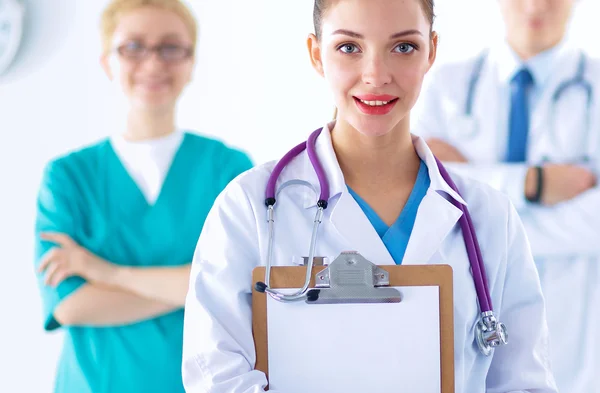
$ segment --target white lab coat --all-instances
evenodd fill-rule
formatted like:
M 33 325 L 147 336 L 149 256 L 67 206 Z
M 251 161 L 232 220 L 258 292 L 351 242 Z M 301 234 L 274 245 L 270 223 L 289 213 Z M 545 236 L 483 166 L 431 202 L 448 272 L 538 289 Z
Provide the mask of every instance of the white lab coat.
M 552 368 L 560 391 L 572 393 L 600 392 L 597 381 L 600 364 L 600 190 L 597 187 L 571 200 L 549 207 L 531 204 L 526 201 L 524 195 L 525 176 L 528 168 L 545 160 L 554 163 L 580 163 L 587 154 L 592 160 L 585 165 L 600 174 L 599 122 L 600 61 L 589 57 L 585 78 L 592 84 L 596 96 L 590 111 L 590 128 L 585 127 L 586 108 L 584 91 L 580 87 L 569 89 L 553 107 L 551 98 L 558 86 L 575 75 L 581 51 L 566 43 L 561 48 L 552 67 L 552 72 L 530 117 L 530 139 L 526 164 L 514 164 L 502 163 L 508 136 L 507 121 L 510 97 L 498 94 L 502 87 L 499 75 L 504 60 L 501 50 L 491 50 L 483 68 L 474 98 L 472 116 L 465 115 L 468 86 L 476 58 L 444 65 L 433 70 L 417 104 L 413 118 L 413 132 L 426 138 L 435 137 L 443 139 L 459 149 L 468 160 L 468 164 L 445 164 L 456 172 L 485 182 L 507 194 L 517 209 L 526 230 L 539 272 L 547 307 L 551 347 Z
M 480 354 L 473 339 L 479 312 L 474 284 L 458 220 L 462 214 L 447 198 L 464 202 L 441 177 L 432 154 L 422 139 L 414 137 L 416 151 L 428 166 L 431 185 L 419 208 L 403 264 L 450 264 L 454 273 L 455 363 L 457 393 L 473 393 L 486 391 L 490 393 L 523 392 L 556 392 L 548 363 L 545 311 L 539 281 L 522 225 L 514 209 L 506 197 L 486 185 L 456 177 L 455 180 L 471 211 L 485 261 L 493 304 L 501 319 L 509 329 L 510 343 L 487 358 Z M 236 393 L 261 393 L 267 382 L 263 373 L 254 370 L 255 358 L 251 322 L 251 272 L 256 266 L 265 265 L 267 253 L 267 226 L 264 199 L 265 187 L 274 162 L 252 169 L 234 180 L 217 199 L 208 217 L 198 243 L 192 267 L 189 292 L 186 303 L 182 373 L 187 392 Z M 316 150 L 330 184 L 331 198 L 320 228 L 316 254 L 333 260 L 342 251 L 355 250 L 376 264 L 393 265 L 394 261 L 364 213 L 348 191 L 334 152 L 329 131 L 325 129 L 318 138 Z M 316 207 L 316 196 L 306 187 L 288 187 L 278 196 L 275 215 L 274 265 L 291 265 L 293 260 L 307 255 Z M 304 151 L 283 171 L 277 185 L 296 178 L 308 181 L 319 189 L 318 182 L 307 155 Z

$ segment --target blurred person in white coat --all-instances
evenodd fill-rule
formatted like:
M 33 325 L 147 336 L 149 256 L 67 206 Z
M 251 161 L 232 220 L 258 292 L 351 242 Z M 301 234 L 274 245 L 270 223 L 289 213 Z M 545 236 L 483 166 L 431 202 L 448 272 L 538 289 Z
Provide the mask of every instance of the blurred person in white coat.
M 483 181 L 506 193 L 517 208 L 526 230 L 539 273 L 547 306 L 553 371 L 560 391 L 572 393 L 600 392 L 596 376 L 600 370 L 600 190 L 595 184 L 600 164 L 599 134 L 600 96 L 600 62 L 593 58 L 568 38 L 566 31 L 577 0 L 498 0 L 507 32 L 502 40 L 472 58 L 440 65 L 429 74 L 412 119 L 414 132 L 425 138 L 433 153 L 455 172 Z

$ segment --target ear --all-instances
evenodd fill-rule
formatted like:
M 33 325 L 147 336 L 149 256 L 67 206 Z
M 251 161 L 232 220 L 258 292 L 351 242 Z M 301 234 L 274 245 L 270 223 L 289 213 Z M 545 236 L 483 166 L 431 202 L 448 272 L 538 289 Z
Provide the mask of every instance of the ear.
M 322 61 L 322 56 L 320 44 L 318 38 L 313 34 L 309 34 L 307 41 L 307 45 L 312 65 L 315 70 L 322 76 L 324 76 L 323 66 Z
M 100 59 L 100 63 L 102 68 L 107 76 L 111 82 L 113 79 L 113 75 L 112 70 L 110 66 L 110 62 L 109 57 L 107 54 L 103 54 Z
M 427 71 L 429 71 L 435 62 L 437 54 L 438 44 L 439 40 L 439 36 L 437 32 L 433 31 L 431 34 L 430 44 L 430 48 L 428 60 L 428 67 Z
M 185 83 L 186 85 L 190 84 L 193 80 L 195 75 L 196 65 L 196 58 L 195 56 L 190 59 L 191 63 L 189 65 L 189 70 Z

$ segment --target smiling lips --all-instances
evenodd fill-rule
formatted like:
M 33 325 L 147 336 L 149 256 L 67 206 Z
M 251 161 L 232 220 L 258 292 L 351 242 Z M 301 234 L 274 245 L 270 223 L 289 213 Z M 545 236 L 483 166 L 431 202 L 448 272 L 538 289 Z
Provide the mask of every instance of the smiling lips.
M 368 115 L 384 115 L 388 113 L 393 109 L 395 105 L 399 98 L 394 96 L 388 95 L 384 95 L 364 94 L 366 95 L 353 96 L 356 104 L 361 112 Z
M 165 79 L 141 79 L 136 81 L 136 84 L 140 87 L 146 90 L 153 91 L 157 90 L 161 90 L 166 87 L 169 83 L 169 79 L 163 78 Z
M 533 19 L 529 19 L 528 22 L 529 27 L 535 29 L 539 29 L 544 27 L 545 23 L 544 19 L 540 18 L 531 18 Z

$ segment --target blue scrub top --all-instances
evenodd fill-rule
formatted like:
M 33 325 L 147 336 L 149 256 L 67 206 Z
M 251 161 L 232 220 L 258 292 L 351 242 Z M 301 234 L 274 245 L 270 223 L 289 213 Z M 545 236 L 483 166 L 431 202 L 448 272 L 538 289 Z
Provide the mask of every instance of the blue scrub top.
M 430 185 L 430 180 L 426 164 L 421 160 L 420 166 L 416 181 L 412 191 L 401 213 L 396 221 L 392 226 L 388 226 L 366 202 L 354 191 L 348 187 L 349 191 L 361 208 L 371 223 L 386 247 L 396 264 L 401 265 L 415 222 L 418 208 Z
M 55 245 L 41 240 L 39 234 L 45 230 L 66 233 L 82 246 L 97 255 L 114 263 L 131 266 L 175 266 L 191 263 L 196 244 L 205 219 L 217 196 L 234 177 L 253 166 L 250 159 L 242 152 L 226 147 L 223 143 L 186 132 L 165 179 L 159 196 L 154 205 L 149 205 L 144 196 L 119 159 L 108 139 L 96 144 L 52 161 L 46 168 L 39 193 L 35 229 L 35 264 L 36 270 L 42 256 Z M 124 326 L 104 327 L 64 327 L 65 338 L 57 371 L 55 393 L 145 393 L 184 392 L 181 374 L 183 331 L 183 308 L 156 318 Z M 53 330 L 61 327 L 52 316 L 56 306 L 86 282 L 79 277 L 70 277 L 54 289 L 43 284 L 43 275 L 37 275 L 43 301 L 45 330 Z

